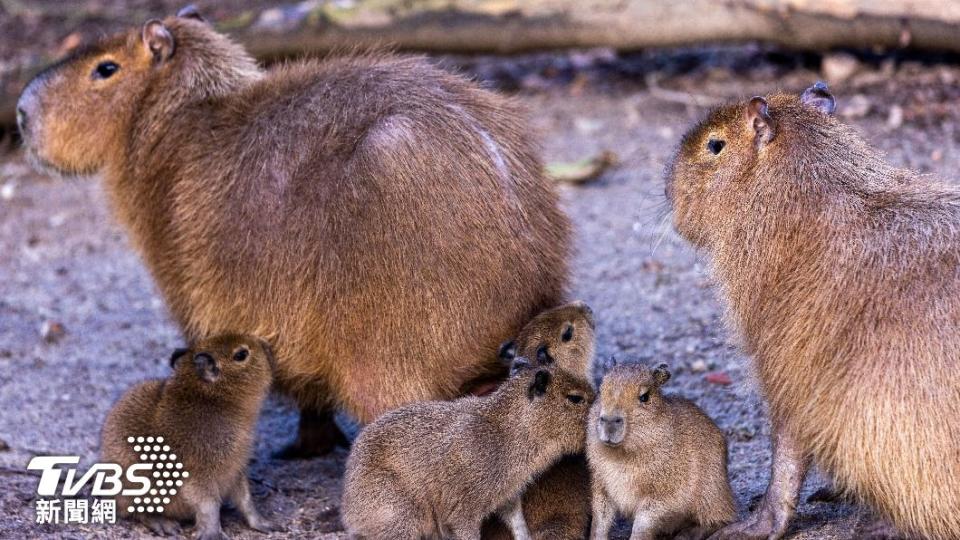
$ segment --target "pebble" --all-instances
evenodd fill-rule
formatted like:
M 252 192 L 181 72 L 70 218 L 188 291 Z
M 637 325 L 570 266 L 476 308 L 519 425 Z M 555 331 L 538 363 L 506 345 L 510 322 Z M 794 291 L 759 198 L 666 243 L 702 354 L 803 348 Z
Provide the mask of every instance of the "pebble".
M 903 123 L 904 113 L 903 108 L 898 105 L 893 105 L 890 109 L 888 115 L 886 123 L 888 128 L 895 129 L 901 127 Z
M 849 99 L 846 104 L 842 107 L 840 112 L 842 116 L 849 118 L 861 118 L 867 115 L 870 111 L 872 105 L 869 99 L 862 94 L 856 94 Z
M 690 364 L 690 370 L 694 373 L 702 373 L 707 371 L 708 367 L 707 363 L 703 360 L 696 360 Z
M 41 329 L 41 335 L 44 341 L 48 343 L 56 343 L 65 336 L 66 330 L 62 323 L 48 320 L 43 322 Z

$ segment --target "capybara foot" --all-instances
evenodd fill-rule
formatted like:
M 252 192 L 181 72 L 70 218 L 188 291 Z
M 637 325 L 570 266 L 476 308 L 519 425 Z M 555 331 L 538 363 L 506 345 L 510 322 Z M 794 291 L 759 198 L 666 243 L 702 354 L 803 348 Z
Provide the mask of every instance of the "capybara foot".
M 789 520 L 789 514 L 780 516 L 768 505 L 764 503 L 744 520 L 731 524 L 721 529 L 708 538 L 711 540 L 776 540 L 782 538 L 786 532 Z
M 178 536 L 181 532 L 181 528 L 178 522 L 172 519 L 158 516 L 147 516 L 142 518 L 142 523 L 154 534 L 160 536 Z
M 349 442 L 334 422 L 332 414 L 328 412 L 318 412 L 307 408 L 301 411 L 297 439 L 290 445 L 275 454 L 274 457 L 281 459 L 307 459 L 322 456 L 330 453 L 338 446 L 349 447 Z

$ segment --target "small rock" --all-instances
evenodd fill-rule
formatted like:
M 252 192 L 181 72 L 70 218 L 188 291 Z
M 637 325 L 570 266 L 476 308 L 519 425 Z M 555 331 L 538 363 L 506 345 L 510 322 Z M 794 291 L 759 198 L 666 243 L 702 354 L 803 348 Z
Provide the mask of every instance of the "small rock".
M 842 82 L 847 80 L 855 74 L 860 68 L 860 63 L 858 59 L 852 55 L 847 53 L 832 53 L 824 56 L 821 66 L 822 73 L 827 82 L 831 84 Z
M 851 97 L 841 109 L 841 115 L 848 118 L 861 118 L 865 116 L 870 112 L 872 105 L 869 99 L 860 93 Z
M 940 162 L 943 158 L 943 150 L 941 149 L 936 149 L 931 152 L 930 159 L 935 162 Z
M 5 183 L 0 188 L 0 196 L 3 200 L 7 201 L 11 200 L 14 196 L 16 191 L 16 185 L 14 181 L 9 181 Z
M 888 115 L 886 124 L 888 128 L 892 129 L 896 129 L 902 126 L 903 120 L 904 112 L 902 107 L 898 105 L 893 105 L 890 109 Z
M 83 36 L 78 32 L 73 32 L 65 37 L 61 42 L 59 46 L 59 54 L 62 55 L 69 53 L 81 45 L 83 41 Z
M 690 370 L 694 373 L 702 373 L 707 371 L 708 367 L 705 361 L 701 359 L 695 361 L 690 364 Z
M 708 383 L 720 385 L 728 385 L 732 384 L 732 380 L 728 374 L 719 371 L 715 371 L 705 375 L 705 379 Z
M 0 452 L 8 451 L 10 450 L 10 446 L 9 445 L 5 440 L 1 439 L 0 440 Z
M 66 330 L 62 323 L 47 320 L 42 323 L 41 330 L 41 335 L 44 341 L 48 343 L 56 343 L 65 336 Z

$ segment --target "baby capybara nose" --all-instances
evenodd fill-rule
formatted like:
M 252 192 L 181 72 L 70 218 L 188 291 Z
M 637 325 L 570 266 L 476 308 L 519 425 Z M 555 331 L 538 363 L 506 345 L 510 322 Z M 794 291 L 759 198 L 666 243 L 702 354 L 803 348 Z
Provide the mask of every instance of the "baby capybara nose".
M 597 436 L 604 443 L 610 445 L 618 445 L 624 440 L 624 420 L 622 416 L 601 416 L 597 428 L 598 432 Z
M 27 131 L 28 125 L 27 119 L 28 117 L 26 112 L 23 107 L 18 105 L 16 109 L 16 120 L 19 131 L 23 133 Z
M 16 118 L 17 126 L 21 134 L 26 135 L 31 128 L 31 124 L 37 115 L 38 100 L 36 96 L 36 82 L 31 82 L 24 90 L 17 102 L 16 111 Z

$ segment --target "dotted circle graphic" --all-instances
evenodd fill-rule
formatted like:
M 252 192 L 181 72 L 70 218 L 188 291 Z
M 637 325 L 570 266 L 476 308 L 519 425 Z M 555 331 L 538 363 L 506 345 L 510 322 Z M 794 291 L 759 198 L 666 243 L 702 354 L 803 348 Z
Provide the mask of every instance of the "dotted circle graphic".
M 152 469 L 151 475 L 153 479 L 147 494 L 133 498 L 132 504 L 126 508 L 129 513 L 162 513 L 171 501 L 171 497 L 177 495 L 177 489 L 183 485 L 181 478 L 189 478 L 189 472 L 185 470 L 183 463 L 177 461 L 177 456 L 168 444 L 163 444 L 165 439 L 161 436 L 131 436 L 126 439 L 128 443 L 132 445 L 133 451 L 138 454 L 140 463 L 151 465 Z

